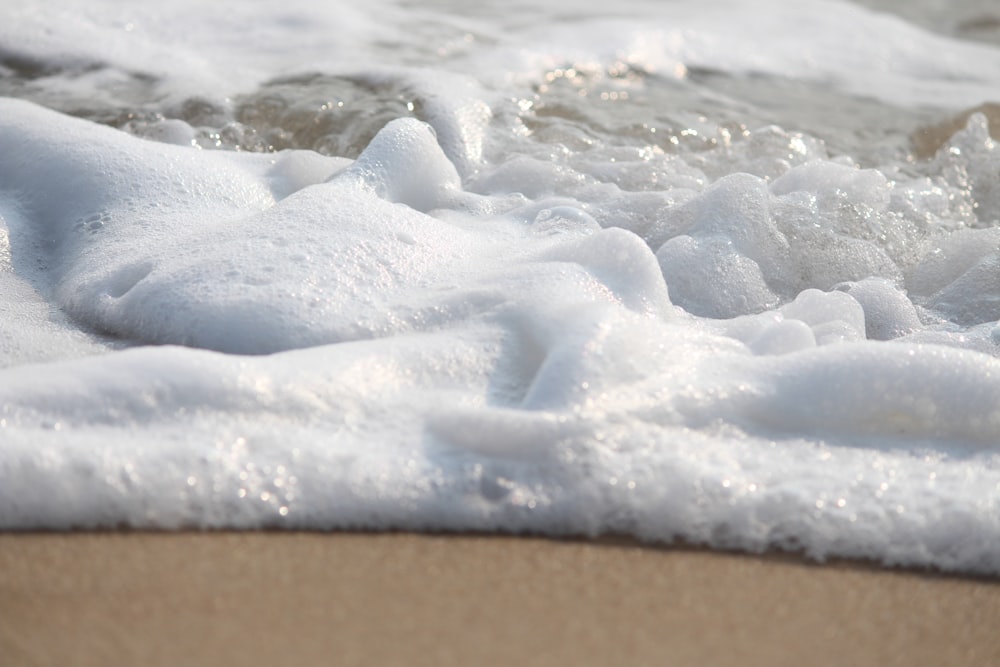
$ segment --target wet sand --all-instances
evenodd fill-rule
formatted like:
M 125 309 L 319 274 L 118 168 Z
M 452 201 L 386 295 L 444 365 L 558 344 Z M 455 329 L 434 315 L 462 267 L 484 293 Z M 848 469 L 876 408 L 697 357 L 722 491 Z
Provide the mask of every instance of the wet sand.
M 0 663 L 6 667 L 26 665 L 529 665 L 880 665 L 1000 665 L 1000 582 L 843 564 L 814 565 L 789 557 L 756 557 L 683 549 L 660 549 L 621 544 L 506 537 L 288 533 L 83 533 L 75 534 L 0 534 Z

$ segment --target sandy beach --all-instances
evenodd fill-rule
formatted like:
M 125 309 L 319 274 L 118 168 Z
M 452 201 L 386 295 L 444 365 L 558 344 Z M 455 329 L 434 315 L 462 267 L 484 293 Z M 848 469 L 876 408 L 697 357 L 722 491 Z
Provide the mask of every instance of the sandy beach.
M 469 665 L 474 664 L 579 665 L 988 665 L 1000 662 L 1000 586 L 997 582 L 848 564 L 815 565 L 784 556 L 758 557 L 682 549 L 660 549 L 621 544 L 506 537 L 388 534 L 240 533 L 0 534 L 0 661 L 6 667 L 26 665 Z

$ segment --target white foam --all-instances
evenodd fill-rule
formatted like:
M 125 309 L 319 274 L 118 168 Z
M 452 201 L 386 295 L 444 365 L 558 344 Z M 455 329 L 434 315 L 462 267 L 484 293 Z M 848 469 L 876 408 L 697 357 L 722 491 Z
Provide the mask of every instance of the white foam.
M 66 70 L 34 80 L 49 95 L 99 94 L 115 78 L 150 72 L 166 106 L 190 94 L 247 92 L 271 76 L 309 69 L 353 75 L 371 85 L 419 91 L 419 117 L 388 122 L 353 160 L 302 151 L 258 153 L 200 150 L 196 129 L 176 118 L 151 123 L 147 140 L 18 100 L 0 98 L 0 367 L 0 527 L 278 527 L 537 531 L 548 534 L 622 534 L 754 550 L 778 548 L 972 572 L 1000 573 L 1000 334 L 998 328 L 995 146 L 978 116 L 929 162 L 905 162 L 895 153 L 870 169 L 831 153 L 817 138 L 771 126 L 741 130 L 705 117 L 667 141 L 584 100 L 588 94 L 671 91 L 684 67 L 717 68 L 737 82 L 777 74 L 806 83 L 828 78 L 833 89 L 930 104 L 995 89 L 1000 55 L 988 47 L 949 41 L 843 3 L 810 1 L 794 8 L 628 4 L 629 19 L 574 5 L 575 24 L 554 23 L 561 6 L 500 16 L 399 7 L 391 3 L 318 10 L 312 24 L 296 2 L 249 7 L 231 23 L 220 20 L 233 6 L 214 3 L 193 23 L 194 5 L 181 1 L 124 19 L 116 5 L 95 3 L 82 15 L 49 3 L 18 7 L 0 30 L 2 50 Z M 647 73 L 599 88 L 619 60 Z M 81 57 L 106 64 L 101 76 L 68 72 Z M 540 90 L 565 84 L 569 98 Z
M 491 7 L 469 8 L 459 3 L 423 10 L 387 0 L 374 0 L 361 9 L 340 3 L 321 6 L 302 0 L 234 6 L 226 2 L 177 1 L 153 7 L 138 5 L 125 12 L 114 0 L 99 0 L 79 9 L 60 0 L 36 0 L 10 6 L 0 36 L 4 51 L 24 57 L 74 68 L 109 63 L 111 70 L 95 69 L 82 80 L 84 87 L 111 90 L 136 74 L 158 77 L 169 94 L 229 95 L 288 72 L 372 70 L 372 59 L 397 65 L 428 66 L 467 73 L 495 84 L 515 74 L 532 78 L 552 67 L 624 59 L 636 66 L 670 75 L 689 67 L 743 74 L 752 73 L 821 81 L 856 94 L 873 96 L 899 105 L 972 106 L 989 97 L 1000 82 L 1000 56 L 988 46 L 960 42 L 926 32 L 889 15 L 876 14 L 852 4 L 827 0 L 789 3 L 773 0 L 748 4 L 734 0 L 716 0 L 693 7 L 682 3 L 619 2 L 613 9 L 588 8 L 563 0 L 546 4 L 508 3 L 501 12 Z M 57 74 L 52 82 L 66 89 L 67 79 Z M 570 12 L 575 20 L 560 22 Z

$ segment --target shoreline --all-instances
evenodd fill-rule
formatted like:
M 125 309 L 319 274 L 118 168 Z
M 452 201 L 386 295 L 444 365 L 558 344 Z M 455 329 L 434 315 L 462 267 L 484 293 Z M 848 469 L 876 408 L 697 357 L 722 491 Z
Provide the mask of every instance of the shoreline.
M 787 554 L 756 556 L 683 547 L 645 546 L 616 539 L 593 541 L 483 535 L 428 535 L 404 533 L 301 533 L 271 532 L 0 533 L 0 652 L 4 665 L 59 665 L 395 664 L 422 665 L 514 664 L 765 665 L 980 665 L 1000 662 L 1000 581 L 934 572 L 879 568 L 867 563 L 815 563 Z

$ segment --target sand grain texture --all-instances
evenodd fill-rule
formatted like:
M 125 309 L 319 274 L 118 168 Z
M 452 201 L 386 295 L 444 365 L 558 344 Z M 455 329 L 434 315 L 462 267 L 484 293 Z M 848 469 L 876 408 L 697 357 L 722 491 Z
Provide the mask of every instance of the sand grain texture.
M 1000 586 L 993 582 L 843 565 L 816 566 L 781 557 L 761 558 L 690 550 L 510 537 L 273 533 L 95 534 L 0 534 L 0 663 L 7 667 L 26 665 L 501 665 L 881 665 L 1000 665 Z

